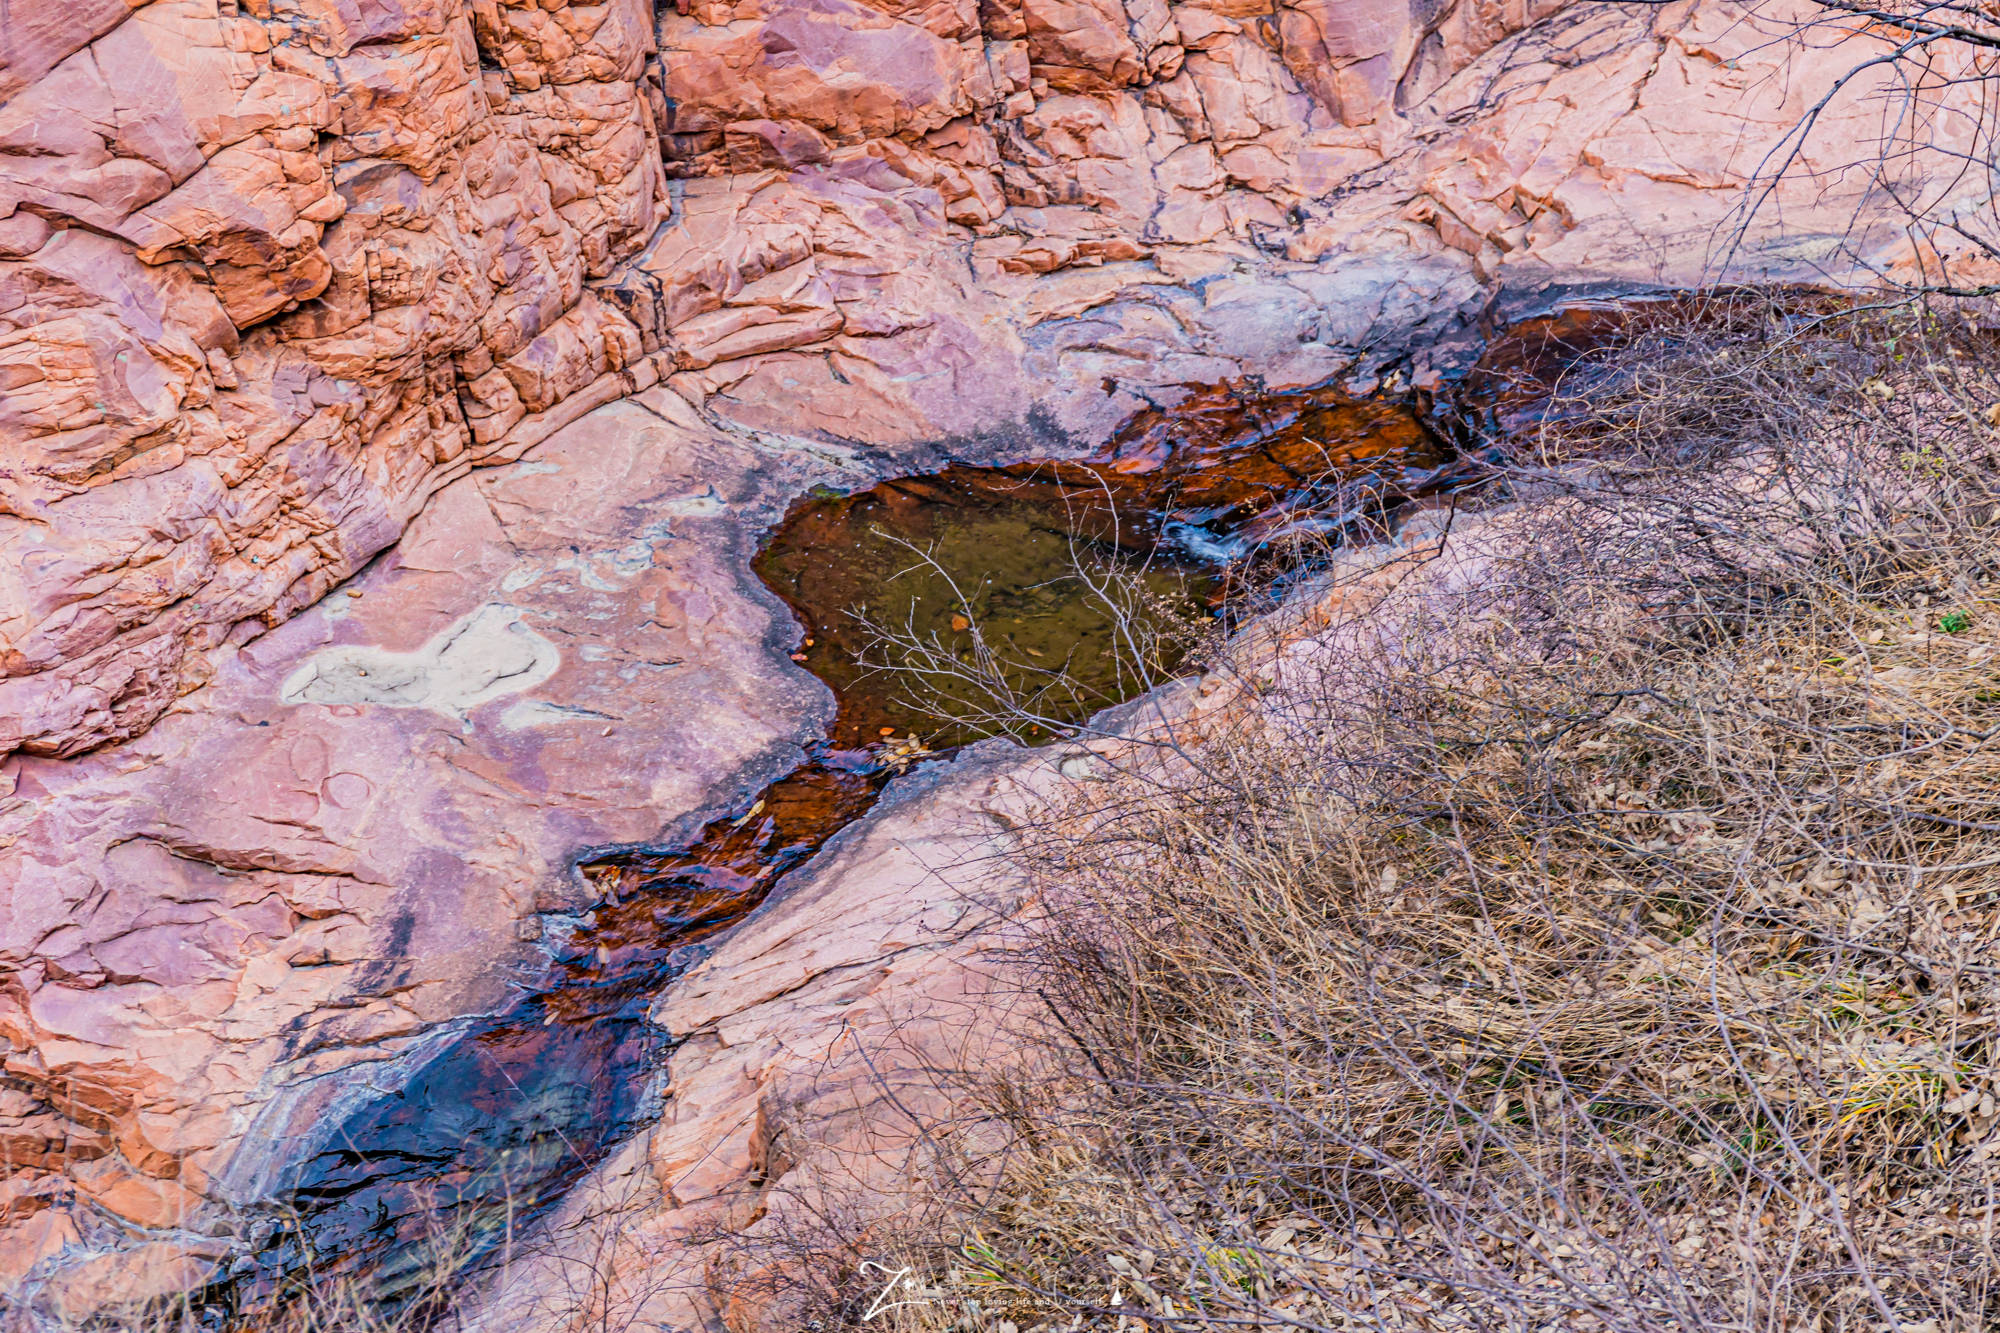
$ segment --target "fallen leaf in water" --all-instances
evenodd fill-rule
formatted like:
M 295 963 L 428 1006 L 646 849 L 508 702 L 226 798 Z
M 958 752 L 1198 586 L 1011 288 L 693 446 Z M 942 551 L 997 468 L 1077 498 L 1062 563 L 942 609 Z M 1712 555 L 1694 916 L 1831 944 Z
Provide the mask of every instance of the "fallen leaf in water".
M 971 620 L 962 615 L 952 615 L 950 623 L 952 630 L 956 632 L 962 632 L 971 628 Z

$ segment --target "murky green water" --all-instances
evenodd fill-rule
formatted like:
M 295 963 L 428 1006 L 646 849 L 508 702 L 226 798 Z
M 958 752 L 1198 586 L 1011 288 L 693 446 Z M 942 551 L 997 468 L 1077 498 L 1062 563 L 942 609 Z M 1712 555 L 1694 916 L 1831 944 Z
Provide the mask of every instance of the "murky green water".
M 834 744 L 852 749 L 894 734 L 940 748 L 999 733 L 1035 740 L 1169 677 L 1206 621 L 1218 568 L 1161 547 L 1152 525 L 1126 520 L 1100 495 L 1081 494 L 1058 478 L 967 468 L 878 486 L 855 496 L 823 500 L 796 515 L 759 564 L 759 574 L 795 607 L 813 607 L 809 645 L 798 654 L 843 700 Z
M 1269 396 L 1218 385 L 1170 411 L 1147 412 L 1097 459 L 1000 468 L 955 466 L 931 475 L 893 479 L 854 494 L 813 496 L 797 505 L 757 560 L 757 572 L 790 606 L 807 632 L 795 657 L 827 682 L 841 702 L 832 742 L 842 749 L 920 741 L 937 749 L 995 734 L 1043 740 L 1169 678 L 1208 632 L 1227 586 L 1252 582 L 1299 547 L 1383 531 L 1403 501 L 1449 484 L 1457 461 L 1415 403 L 1356 400 L 1329 390 Z

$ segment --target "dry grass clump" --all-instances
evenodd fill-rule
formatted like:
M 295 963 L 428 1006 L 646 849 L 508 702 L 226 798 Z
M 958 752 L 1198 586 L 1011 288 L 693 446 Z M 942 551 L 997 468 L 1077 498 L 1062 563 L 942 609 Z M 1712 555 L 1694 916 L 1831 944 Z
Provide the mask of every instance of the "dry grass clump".
M 1073 794 L 1021 845 L 1043 909 L 1026 923 L 1026 990 L 1047 1005 L 1030 1069 L 976 1079 L 983 1109 L 1012 1130 L 1007 1150 L 959 1179 L 946 1255 L 920 1264 L 924 1298 L 893 1317 L 927 1326 L 1059 1328 L 1969 1330 L 1999 1327 L 2000 955 L 2000 532 L 1994 528 L 2000 352 L 1953 314 L 1797 315 L 1734 308 L 1721 317 L 1659 316 L 1582 363 L 1509 482 L 1524 505 L 1460 527 L 1442 560 L 1415 553 L 1326 596 L 1337 617 L 1307 648 L 1245 650 L 1255 705 Z

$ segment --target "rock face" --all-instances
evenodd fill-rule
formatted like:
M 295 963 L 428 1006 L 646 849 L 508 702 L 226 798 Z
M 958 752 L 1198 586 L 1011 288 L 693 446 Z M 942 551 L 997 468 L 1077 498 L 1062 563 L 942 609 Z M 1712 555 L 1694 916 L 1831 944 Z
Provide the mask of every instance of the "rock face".
M 390 545 L 435 488 L 495 452 L 512 426 L 639 356 L 638 337 L 589 293 L 669 215 L 656 124 L 642 86 L 654 46 L 644 0 L 550 9 L 441 0 L 237 5 L 231 0 L 158 0 L 127 7 L 38 1 L 11 6 L 0 39 L 0 426 L 6 444 L 0 558 L 8 573 L 0 609 L 0 749 L 67 755 L 140 732 L 212 669 L 205 653 L 282 623 Z
M 442 1023 L 497 1003 L 513 973 L 538 966 L 537 912 L 580 906 L 585 850 L 682 834 L 793 760 L 828 703 L 786 656 L 791 627 L 746 571 L 755 536 L 810 484 L 852 485 L 954 454 L 1011 457 L 1090 447 L 1142 404 L 1171 405 L 1184 385 L 1257 376 L 1271 387 L 1436 372 L 1495 296 L 1686 283 L 1707 275 L 1813 277 L 1835 263 L 1868 181 L 1836 172 L 1878 123 L 1858 84 L 1808 147 L 1801 175 L 1728 251 L 1715 246 L 1768 149 L 1871 44 L 1786 46 L 1791 14 L 1729 7 L 1241 0 L 694 0 L 654 12 L 638 0 L 16 0 L 0 9 L 0 1155 L 0 1284 L 67 1314 L 209 1269 L 234 1223 L 316 1116 L 392 1082 Z
M 6 997 L 10 1241 L 1 1248 L 13 1282 L 42 1255 L 104 1238 L 104 1227 L 228 1229 L 202 1206 L 254 1202 L 277 1171 L 369 1081 L 387 1085 L 440 1022 L 494 1007 L 534 972 L 536 912 L 576 903 L 572 862 L 584 848 L 686 832 L 684 819 L 790 768 L 826 704 L 813 682 L 765 667 L 791 630 L 745 570 L 752 533 L 774 516 L 801 468 L 702 429 L 683 404 L 678 425 L 648 411 L 645 394 L 586 417 L 525 463 L 482 473 L 442 492 L 388 558 L 338 593 L 229 657 L 212 681 L 139 739 L 78 760 L 16 759 L 0 830 L 1 931 L 35 950 L 10 969 Z

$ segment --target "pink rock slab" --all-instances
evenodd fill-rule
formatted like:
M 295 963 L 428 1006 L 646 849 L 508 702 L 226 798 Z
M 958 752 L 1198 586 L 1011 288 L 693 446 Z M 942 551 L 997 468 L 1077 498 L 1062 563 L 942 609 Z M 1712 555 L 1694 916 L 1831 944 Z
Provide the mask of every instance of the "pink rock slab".
M 20 1117 L 46 1145 L 42 1162 L 17 1151 L 7 1200 L 30 1218 L 29 1241 L 5 1245 L 0 1284 L 10 1284 L 64 1245 L 102 1239 L 100 1217 L 134 1228 L 222 1226 L 209 1201 L 253 1196 L 334 1097 L 372 1079 L 441 1020 L 494 1007 L 537 968 L 538 911 L 579 904 L 585 888 L 572 866 L 587 848 L 680 835 L 792 764 L 831 706 L 824 689 L 785 659 L 794 625 L 747 572 L 750 545 L 807 466 L 628 400 L 599 409 L 547 442 L 530 460 L 476 474 L 444 490 L 392 554 L 279 630 L 229 656 L 216 677 L 135 742 L 74 761 L 12 757 L 0 777 L 0 931 L 13 967 L 0 996 L 7 1076 L 39 1104 Z M 68 1145 L 69 1176 L 48 1172 Z

